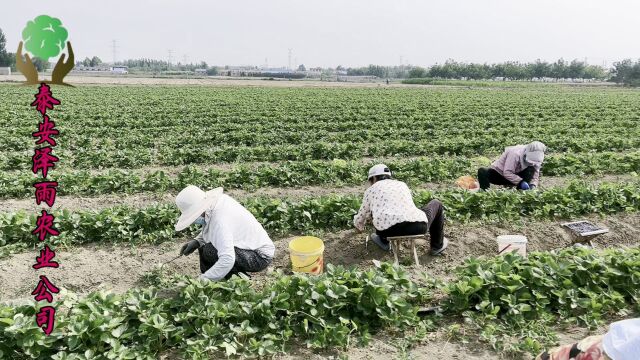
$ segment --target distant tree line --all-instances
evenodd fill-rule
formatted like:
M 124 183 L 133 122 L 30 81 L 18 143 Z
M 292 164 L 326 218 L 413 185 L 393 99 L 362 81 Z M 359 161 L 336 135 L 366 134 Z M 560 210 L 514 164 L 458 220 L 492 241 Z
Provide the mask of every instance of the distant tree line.
M 86 57 L 83 61 L 76 61 L 76 66 L 95 67 L 99 66 L 103 63 L 101 59 L 96 56 L 94 56 L 91 58 Z
M 622 84 L 632 86 L 640 86 L 640 59 L 634 63 L 631 59 L 627 59 L 622 61 L 614 63 L 613 67 L 611 70 L 611 76 L 610 81 L 616 82 L 618 84 Z
M 435 65 L 427 69 L 419 67 L 415 67 L 410 70 L 408 74 L 408 78 L 426 78 L 424 77 L 447 79 L 471 79 L 475 80 L 500 78 L 512 80 L 529 80 L 538 78 L 567 79 L 605 79 L 607 76 L 607 72 L 602 66 L 590 65 L 582 61 L 576 60 L 568 62 L 560 58 L 557 62 L 551 63 L 539 60 L 530 63 L 510 62 L 491 64 L 481 64 L 457 62 L 453 60 L 448 60 L 443 64 L 439 65 Z
M 208 75 L 217 75 L 217 68 L 208 66 L 206 62 L 184 64 L 180 63 L 176 64 L 171 64 L 166 61 L 144 58 L 139 59 L 132 59 L 116 62 L 116 65 L 127 66 L 130 71 L 151 72 L 174 71 L 195 71 L 195 69 L 206 69 Z
M 393 77 L 395 78 L 399 76 L 393 76 L 397 74 L 396 67 L 391 68 L 383 66 L 377 65 L 369 65 L 368 67 L 354 68 L 349 68 L 346 70 L 348 76 L 376 76 L 380 78 L 384 78 Z M 336 70 L 341 71 L 340 66 Z
M 6 38 L 4 34 L 0 28 L 0 67 L 10 67 L 8 66 L 14 67 L 15 65 L 15 54 L 13 53 L 8 53 L 6 50 Z

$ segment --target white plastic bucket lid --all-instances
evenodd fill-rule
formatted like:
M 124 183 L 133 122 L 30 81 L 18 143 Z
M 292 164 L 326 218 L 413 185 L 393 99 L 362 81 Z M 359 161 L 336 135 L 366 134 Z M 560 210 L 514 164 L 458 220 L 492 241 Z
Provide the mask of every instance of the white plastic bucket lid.
M 497 241 L 502 243 L 506 242 L 513 243 L 522 244 L 526 244 L 528 241 L 526 237 L 522 235 L 502 235 L 497 237 Z

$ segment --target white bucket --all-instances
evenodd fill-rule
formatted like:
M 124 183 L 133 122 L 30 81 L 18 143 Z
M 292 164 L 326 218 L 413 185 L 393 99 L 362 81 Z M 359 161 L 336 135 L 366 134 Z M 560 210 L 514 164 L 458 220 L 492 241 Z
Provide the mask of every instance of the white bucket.
M 525 258 L 526 256 L 527 237 L 520 235 L 502 235 L 497 237 L 498 247 L 498 255 L 504 254 L 510 252 L 516 252 Z

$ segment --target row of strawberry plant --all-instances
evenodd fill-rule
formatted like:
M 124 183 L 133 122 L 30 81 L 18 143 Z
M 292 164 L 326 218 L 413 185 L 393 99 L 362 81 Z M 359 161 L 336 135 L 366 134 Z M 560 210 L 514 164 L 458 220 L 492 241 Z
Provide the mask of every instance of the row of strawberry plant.
M 539 352 L 543 346 L 556 340 L 554 335 L 544 330 L 560 321 L 569 325 L 579 324 L 595 328 L 613 317 L 629 315 L 629 311 L 635 303 L 636 311 L 640 311 L 640 249 L 623 250 L 610 250 L 599 253 L 587 249 L 573 248 L 554 253 L 540 252 L 532 253 L 525 257 L 509 254 L 503 257 L 476 259 L 469 259 L 457 270 L 456 279 L 447 285 L 447 310 L 453 314 L 462 313 L 474 331 L 478 332 L 481 339 L 497 350 Z M 535 332 L 536 327 L 543 331 Z
M 457 190 L 437 191 L 416 191 L 414 199 L 417 205 L 423 205 L 435 197 L 445 204 L 448 219 L 459 221 L 479 220 L 506 221 L 525 217 L 541 219 L 558 218 L 570 218 L 577 215 L 593 213 L 609 214 L 624 211 L 640 211 L 640 183 L 606 183 L 596 186 L 575 182 L 564 188 L 558 187 L 543 191 L 493 191 L 474 193 Z M 63 233 L 54 239 L 63 244 L 72 244 L 90 242 L 143 242 L 167 240 L 173 236 L 173 224 L 179 215 L 176 207 L 170 203 L 141 209 L 126 207 L 116 207 L 95 211 L 85 211 L 71 212 L 66 210 L 56 213 L 55 225 Z M 241 201 L 271 233 L 305 232 L 315 230 L 333 230 L 350 228 L 353 216 L 360 207 L 361 195 L 330 195 L 297 199 L 249 198 Z M 33 244 L 31 232 L 35 225 L 35 215 L 20 212 L 0 213 L 0 246 L 15 243 Z
M 320 185 L 342 186 L 362 184 L 368 168 L 377 161 L 345 161 L 341 160 L 325 161 L 311 161 L 291 161 L 273 164 L 239 165 L 228 170 L 210 169 L 200 169 L 194 166 L 187 166 L 174 176 L 169 176 L 161 170 L 142 173 L 123 170 L 111 170 L 101 173 L 93 173 L 86 170 L 76 171 L 63 171 L 58 177 L 61 184 L 59 195 L 99 195 L 103 194 L 178 191 L 191 183 L 206 189 L 221 186 L 231 189 L 252 189 L 264 187 L 290 187 Z M 547 157 L 543 169 L 544 175 L 555 176 L 571 175 L 576 176 L 595 174 L 627 174 L 640 172 L 640 153 L 607 153 L 596 153 L 558 154 Z M 489 158 L 472 159 L 456 156 L 412 159 L 394 159 L 385 161 L 393 170 L 398 179 L 414 184 L 450 181 L 463 175 L 474 174 L 478 166 L 487 166 Z M 0 198 L 21 197 L 31 196 L 33 177 L 29 174 L 10 172 L 0 173 Z
M 387 141 L 365 142 L 357 140 L 332 143 L 323 141 L 311 142 L 299 145 L 283 144 L 268 146 L 234 146 L 228 145 L 213 147 L 207 141 L 195 146 L 158 147 L 136 146 L 116 150 L 105 147 L 89 147 L 74 151 L 65 150 L 62 144 L 58 155 L 65 160 L 62 168 L 100 169 L 105 168 L 138 168 L 146 166 L 172 166 L 194 164 L 207 164 L 248 161 L 324 160 L 339 159 L 360 159 L 370 157 L 391 157 L 453 155 L 475 156 L 499 153 L 509 144 L 527 143 L 533 140 L 543 140 L 554 153 L 571 152 L 595 152 L 637 150 L 640 146 L 640 137 L 627 137 L 603 134 L 599 136 L 583 138 L 575 136 L 568 137 L 558 134 L 542 138 L 524 136 L 515 134 L 507 139 L 485 135 L 471 135 L 452 137 L 435 141 L 427 137 L 418 141 L 396 139 Z M 23 170 L 29 168 L 29 162 L 24 159 L 31 155 L 28 151 L 0 152 L 0 170 Z
M 33 321 L 38 305 L 32 304 L 15 307 L 0 306 L 0 358 L 13 358 L 21 355 L 28 358 L 65 360 L 102 358 L 109 359 L 156 359 L 165 351 L 173 348 L 178 350 L 185 359 L 207 359 L 235 355 L 266 356 L 288 351 L 293 342 L 304 342 L 309 348 L 346 347 L 353 343 L 366 344 L 373 333 L 382 328 L 393 328 L 397 331 L 421 325 L 421 321 L 417 315 L 417 304 L 427 301 L 427 292 L 411 281 L 404 271 L 382 263 L 379 268 L 363 271 L 327 266 L 326 274 L 316 277 L 298 275 L 273 277 L 263 289 L 257 291 L 247 279 L 234 278 L 226 282 L 204 282 L 183 278 L 173 296 L 158 296 L 158 289 L 152 288 L 130 291 L 122 295 L 93 293 L 82 299 L 67 296 L 57 307 L 56 329 L 46 337 Z
M 466 126 L 448 123 L 446 127 L 435 128 L 431 122 L 413 122 L 402 123 L 394 119 L 383 123 L 378 122 L 374 123 L 364 121 L 342 124 L 345 128 L 317 129 L 323 125 L 312 122 L 281 125 L 275 134 L 273 125 L 249 127 L 245 125 L 232 127 L 225 124 L 215 124 L 204 128 L 195 125 L 160 128 L 158 133 L 144 132 L 125 129 L 101 128 L 103 129 L 62 128 L 71 134 L 66 136 L 61 144 L 67 151 L 77 151 L 98 148 L 114 151 L 135 147 L 154 148 L 185 146 L 194 147 L 212 144 L 219 146 L 231 145 L 236 146 L 268 146 L 284 144 L 297 145 L 320 141 L 331 143 L 357 142 L 364 143 L 380 139 L 418 141 L 428 138 L 434 143 L 450 137 L 461 137 L 478 136 L 479 132 L 483 138 L 489 137 L 502 139 L 506 142 L 514 136 L 512 128 L 521 125 L 522 120 L 506 120 L 501 123 L 501 127 L 486 128 L 481 120 Z M 543 122 L 536 122 L 517 133 L 522 138 L 538 138 L 543 139 L 561 136 L 567 140 L 575 137 L 590 138 L 605 134 L 611 137 L 624 138 L 640 135 L 640 127 L 624 122 L 612 124 L 604 122 L 594 122 L 581 128 L 571 123 L 547 124 Z M 14 128 L 10 131 L 0 131 L 0 136 L 6 136 L 6 151 L 23 151 L 31 149 L 25 139 L 29 134 L 26 128 L 18 133 Z M 100 136 L 106 132 L 110 132 L 108 137 Z
M 418 306 L 432 303 L 436 297 L 428 288 L 416 283 L 399 267 L 376 263 L 375 268 L 364 271 L 328 265 L 326 273 L 315 277 L 297 274 L 272 276 L 258 291 L 246 278 L 235 277 L 226 282 L 203 282 L 183 276 L 162 279 L 157 286 L 131 290 L 121 295 L 97 292 L 80 299 L 68 293 L 55 305 L 58 311 L 57 327 L 50 336 L 44 336 L 32 319 L 38 308 L 36 302 L 18 306 L 0 306 L 0 357 L 50 358 L 59 360 L 92 358 L 99 356 L 109 359 L 155 359 L 170 350 L 178 350 L 184 358 L 199 359 L 236 355 L 243 356 L 268 356 L 289 351 L 294 343 L 303 343 L 314 349 L 349 346 L 353 344 L 367 344 L 375 331 L 385 328 L 392 329 L 397 337 L 419 339 L 439 326 L 437 318 L 419 319 Z M 601 251 L 574 248 L 550 253 L 531 253 L 527 259 L 512 254 L 490 259 L 472 259 L 459 268 L 451 281 L 439 284 L 446 294 L 438 301 L 444 304 L 445 315 L 455 317 L 461 315 L 467 319 L 466 325 L 497 350 L 513 353 L 536 353 L 558 341 L 553 331 L 558 323 L 595 326 L 614 316 L 640 310 L 637 303 L 640 296 L 640 249 Z

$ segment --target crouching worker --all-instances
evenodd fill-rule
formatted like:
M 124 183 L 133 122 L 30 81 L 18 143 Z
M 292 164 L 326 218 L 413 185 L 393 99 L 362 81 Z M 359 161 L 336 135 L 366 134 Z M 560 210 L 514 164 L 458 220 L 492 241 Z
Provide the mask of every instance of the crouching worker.
M 480 168 L 478 171 L 478 181 L 481 189 L 485 190 L 489 188 L 490 184 L 501 185 L 508 187 L 516 187 L 521 190 L 528 190 L 533 189 L 538 186 L 541 167 L 544 159 L 545 145 L 537 140 L 527 145 L 519 145 L 507 147 L 499 159 L 492 164 L 490 168 Z
M 608 331 L 605 335 L 591 336 L 577 343 L 560 346 L 545 352 L 536 357 L 536 360 L 636 360 L 640 358 L 640 318 L 619 321 L 611 324 Z
M 229 279 L 233 274 L 252 272 L 258 272 L 266 269 L 272 261 L 275 251 L 275 246 L 262 226 L 251 213 L 234 199 L 223 193 L 223 188 L 217 188 L 206 192 L 195 186 L 189 185 L 176 196 L 176 204 L 182 213 L 175 227 L 175 231 L 180 231 L 194 224 L 202 225 L 202 230 L 195 239 L 183 245 L 180 251 L 180 255 L 189 255 L 197 249 L 199 253 L 200 263 L 201 279 L 216 281 L 223 279 Z
M 418 209 L 413 202 L 411 191 L 405 183 L 392 179 L 392 174 L 389 168 L 383 164 L 374 165 L 369 171 L 368 178 L 370 186 L 365 192 L 361 207 L 354 218 L 354 225 L 358 231 L 364 231 L 367 221 L 371 220 L 376 230 L 376 234 L 371 234 L 372 241 L 385 251 L 389 251 L 390 247 L 387 237 L 427 234 L 429 230 L 431 245 L 431 255 L 438 255 L 444 251 L 448 245 L 448 241 L 444 236 L 444 209 L 442 203 L 437 200 L 431 200 L 423 209 Z

